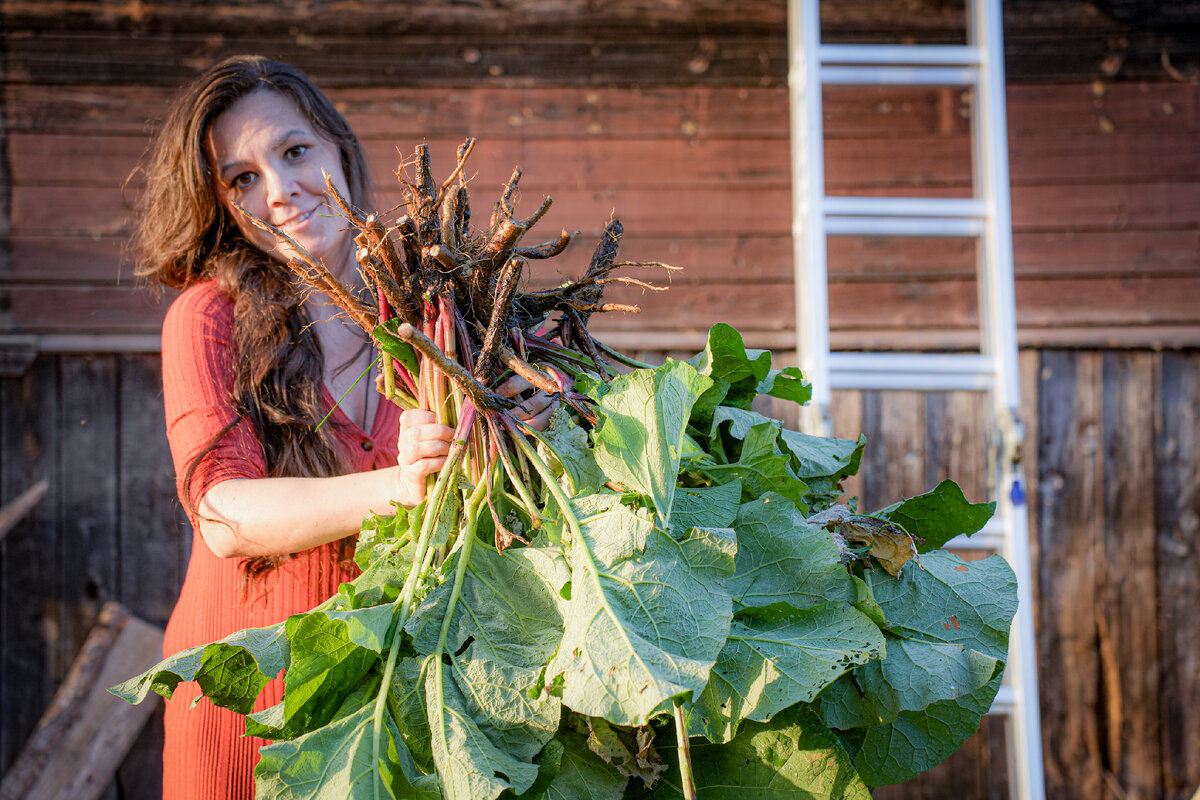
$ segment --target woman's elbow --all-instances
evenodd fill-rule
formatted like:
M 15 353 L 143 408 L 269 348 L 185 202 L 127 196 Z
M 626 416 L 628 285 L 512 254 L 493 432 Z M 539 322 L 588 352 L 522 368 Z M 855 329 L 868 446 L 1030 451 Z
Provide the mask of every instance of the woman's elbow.
M 199 532 L 210 551 L 219 558 L 224 559 L 244 557 L 250 554 L 244 551 L 244 544 L 231 523 L 211 519 L 197 521 Z

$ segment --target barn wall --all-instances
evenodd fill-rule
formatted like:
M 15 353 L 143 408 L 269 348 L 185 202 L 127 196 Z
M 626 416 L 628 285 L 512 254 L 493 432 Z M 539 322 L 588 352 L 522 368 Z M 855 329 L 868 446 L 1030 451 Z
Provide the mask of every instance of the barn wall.
M 183 575 L 189 535 L 175 500 L 162 425 L 156 337 L 165 301 L 137 286 L 122 251 L 140 181 L 130 175 L 174 88 L 221 55 L 254 50 L 295 61 L 327 88 L 365 142 L 385 207 L 397 199 L 389 173 L 418 141 L 429 141 L 440 173 L 463 136 L 478 136 L 471 192 L 485 209 L 515 164 L 525 168 L 522 208 L 554 196 L 541 240 L 566 227 L 582 234 L 559 268 L 573 270 L 612 212 L 626 223 L 625 257 L 681 264 L 666 294 L 625 293 L 644 313 L 597 323 L 612 344 L 658 352 L 695 348 L 715 320 L 737 324 L 752 345 L 794 347 L 787 103 L 782 1 L 451 3 L 247 3 L 3 2 L 0 21 L 0 503 L 41 477 L 51 479 L 48 498 L 0 544 L 0 772 L 10 764 L 64 675 L 103 602 L 115 598 L 154 623 L 165 621 Z M 1188 710 L 1200 702 L 1200 656 L 1190 620 L 1199 589 L 1200 456 L 1195 405 L 1200 387 L 1200 166 L 1193 145 L 1200 122 L 1200 84 L 1188 81 L 1196 47 L 1097 10 L 1137 3 L 1006 2 L 1014 243 L 1033 545 L 1049 796 L 1187 799 L 1200 783 L 1200 727 Z M 829 244 L 834 347 L 968 348 L 975 340 L 972 242 L 845 238 Z M 830 193 L 962 196 L 970 191 L 965 92 L 956 89 L 826 92 Z M 851 489 L 870 509 L 953 476 L 976 498 L 986 491 L 978 400 L 958 395 L 836 393 L 833 413 L 841 436 L 865 431 L 873 444 Z M 882 39 L 903 24 L 918 41 L 951 42 L 963 19 L 953 3 L 931 2 L 917 15 L 910 0 L 825 3 L 835 38 Z M 946 767 L 881 797 L 1004 797 L 1003 721 L 990 720 Z M 105 797 L 152 798 L 158 786 L 158 723 L 149 728 Z M 1166 26 L 1196 3 L 1165 5 Z

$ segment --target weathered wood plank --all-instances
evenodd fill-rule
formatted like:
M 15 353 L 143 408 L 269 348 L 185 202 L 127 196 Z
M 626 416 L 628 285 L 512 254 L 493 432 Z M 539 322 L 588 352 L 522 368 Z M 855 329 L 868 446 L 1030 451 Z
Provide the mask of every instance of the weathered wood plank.
M 6 771 L 39 719 L 70 659 L 62 653 L 59 634 L 62 586 L 58 566 L 63 556 L 58 535 L 62 494 L 57 468 L 60 432 L 57 358 L 42 357 L 22 376 L 0 380 L 0 454 L 3 465 L 0 499 L 8 500 L 27 488 L 30 480 L 49 479 L 49 493 L 0 544 L 0 772 Z
M 1200 784 L 1200 721 L 1192 710 L 1200 706 L 1200 641 L 1195 634 L 1196 597 L 1200 596 L 1200 421 L 1196 400 L 1200 395 L 1200 353 L 1195 351 L 1162 353 L 1156 425 L 1155 464 L 1157 545 L 1160 616 L 1156 626 L 1162 662 L 1161 697 L 1163 796 L 1168 800 L 1191 800 L 1193 789 Z
M 865 433 L 863 391 L 836 390 L 831 392 L 829 414 L 832 425 L 833 435 L 841 438 L 857 440 L 859 436 Z M 843 491 L 846 498 L 861 498 L 863 492 L 862 475 L 866 465 L 862 465 L 858 474 L 843 480 Z M 871 450 L 878 445 L 874 439 L 868 438 L 867 450 Z
M 164 627 L 182 586 L 190 544 L 176 498 L 173 466 L 166 440 L 159 357 L 151 355 L 123 355 L 118 360 L 119 421 L 117 502 L 119 510 L 120 580 L 113 593 L 137 617 Z
M 739 136 L 749 129 L 764 138 L 787 138 L 789 129 L 786 88 L 753 86 L 730 88 L 685 85 L 648 88 L 531 86 L 527 87 L 479 86 L 430 89 L 407 85 L 376 88 L 330 88 L 329 93 L 361 139 L 390 141 L 470 134 L 483 140 L 532 136 L 586 139 L 631 136 Z M 1009 130 L 1014 142 L 1049 134 L 1082 136 L 1200 131 L 1200 92 L 1195 84 L 1111 82 L 1021 85 L 1010 81 L 1007 92 Z M 10 85 L 6 91 L 7 121 L 13 134 L 45 132 L 131 136 L 145 141 L 176 90 L 119 83 L 100 87 L 72 85 Z M 826 86 L 823 99 L 826 133 L 830 138 L 967 132 L 963 90 L 948 88 Z
M 924 398 L 922 393 L 905 391 L 863 391 L 863 430 L 869 442 L 862 460 L 862 511 L 869 512 L 926 490 L 924 468 L 925 418 Z
M 1039 399 L 1041 356 L 1039 351 L 1032 349 L 1022 349 L 1019 353 L 1020 417 L 1025 429 L 1025 436 L 1020 452 L 1026 487 L 1026 505 L 1029 529 L 1029 541 L 1031 564 L 1037 564 L 1040 560 L 1039 504 L 1040 490 L 1039 485 L 1040 473 L 1039 452 L 1040 432 Z M 1035 617 L 1035 632 L 1040 623 L 1039 609 L 1043 607 L 1039 583 L 1040 571 L 1032 568 L 1031 572 Z
M 63 603 L 62 646 L 68 660 L 74 658 L 105 602 L 115 597 L 121 559 L 118 537 L 118 466 L 117 462 L 119 421 L 117 410 L 118 391 L 117 358 L 113 356 L 64 356 L 60 358 L 61 412 L 61 440 L 58 466 L 62 514 L 59 531 L 64 558 L 58 565 L 62 583 L 56 598 Z
M 1098 563 L 1101 676 L 1104 689 L 1102 729 L 1106 732 L 1105 765 L 1121 789 L 1115 797 L 1142 800 L 1160 796 L 1162 783 L 1160 696 L 1159 612 L 1152 600 L 1158 593 L 1154 496 L 1144 488 L 1154 483 L 1155 354 L 1146 352 L 1110 352 L 1103 355 L 1103 557 Z
M 985 396 L 967 392 L 928 392 L 925 397 L 924 487 L 931 488 L 947 478 L 958 483 L 969 500 L 979 502 L 989 499 L 989 480 L 988 441 L 990 437 L 990 410 Z
M 1098 543 L 1102 542 L 1103 485 L 1101 442 L 1101 360 L 1099 354 L 1045 351 L 1039 378 L 1039 473 L 1038 562 L 1034 565 L 1040 590 L 1038 628 L 1039 674 L 1047 683 L 1041 695 L 1042 725 L 1047 734 L 1044 761 L 1048 797 L 1101 797 L 1103 764 L 1098 676 L 1100 671 L 1097 634 L 1100 597 L 1097 587 L 1104 554 Z
M 1031 233 L 1014 235 L 1015 274 L 1019 279 L 1038 278 L 1195 275 L 1200 269 L 1200 229 Z M 785 282 L 792 280 L 792 243 L 786 235 L 711 235 L 707 233 L 679 236 L 645 234 L 631 230 L 622 239 L 622 254 L 631 260 L 662 260 L 685 268 L 672 276 L 672 284 L 704 282 L 728 277 L 732 268 L 743 281 Z M 973 277 L 975 273 L 975 242 L 969 238 L 881 237 L 831 237 L 828 244 L 828 269 L 831 282 L 924 280 Z M 134 282 L 132 254 L 123 253 L 124 237 L 18 235 L 10 238 L 10 280 L 22 282 Z M 567 270 L 548 262 L 531 267 L 537 280 L 548 280 Z M 571 249 L 589 250 L 592 243 L 582 236 Z
M 629 228 L 647 234 L 688 235 L 696 231 L 730 234 L 786 235 L 791 223 L 790 190 L 785 186 L 726 186 L 715 192 L 685 192 L 674 186 L 564 185 L 555 182 L 553 175 L 531 170 L 521 186 L 526 198 L 549 194 L 556 202 L 543 225 L 558 224 L 596 234 L 614 210 Z M 1016 233 L 1034 233 L 1169 229 L 1196 229 L 1192 210 L 1200 201 L 1200 182 L 1166 182 L 1099 183 L 1084 185 L 1013 186 L 1013 223 Z M 132 200 L 115 187 L 24 186 L 13 191 L 12 228 L 13 234 L 79 234 L 109 236 L 127 232 L 132 222 Z M 867 196 L 963 197 L 958 187 L 923 186 L 900 192 L 881 187 L 868 187 L 851 193 Z M 398 191 L 384 184 L 376 201 L 384 209 L 402 200 Z M 848 194 L 831 189 L 831 194 Z

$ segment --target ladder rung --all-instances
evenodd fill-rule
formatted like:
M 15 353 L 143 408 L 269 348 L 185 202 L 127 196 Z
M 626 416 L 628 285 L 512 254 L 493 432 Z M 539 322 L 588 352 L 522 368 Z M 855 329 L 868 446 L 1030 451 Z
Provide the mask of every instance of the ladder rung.
M 845 66 L 836 65 L 820 67 L 821 82 L 826 85 L 874 85 L 897 86 L 969 86 L 978 83 L 979 70 L 975 67 L 865 65 L 861 66 Z
M 1015 696 L 1012 686 L 1002 685 L 1001 684 L 991 706 L 988 713 L 995 715 L 1011 716 L 1015 707 Z
M 959 45 L 883 45 L 861 44 L 826 44 L 818 47 L 819 58 L 822 65 L 896 65 L 919 66 L 978 66 L 981 62 L 981 53 L 978 47 Z
M 826 235 L 865 236 L 959 237 L 978 237 L 984 234 L 985 226 L 982 220 L 971 218 L 946 218 L 879 216 L 827 216 L 825 222 Z
M 970 536 L 962 535 L 957 536 L 944 545 L 944 549 L 963 550 L 987 550 L 1001 552 L 1008 537 L 1007 528 L 1001 518 L 993 517 L 983 528 Z
M 991 357 L 973 354 L 919 353 L 870 353 L 837 352 L 829 354 L 829 384 L 832 389 L 950 391 L 954 390 L 985 391 L 990 389 L 997 365 Z
M 933 198 L 826 196 L 824 200 L 825 220 L 825 232 L 830 235 L 931 236 L 983 236 L 988 208 L 984 201 L 973 198 Z
M 985 201 L 975 198 L 872 197 L 832 195 L 824 198 L 825 215 L 843 216 L 955 218 L 967 218 L 982 219 L 987 216 L 988 208 Z

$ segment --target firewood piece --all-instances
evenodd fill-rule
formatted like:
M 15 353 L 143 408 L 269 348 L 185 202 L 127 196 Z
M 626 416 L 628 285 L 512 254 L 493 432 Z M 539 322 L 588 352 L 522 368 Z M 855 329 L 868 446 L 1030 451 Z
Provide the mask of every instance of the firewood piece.
M 0 508 L 0 540 L 26 516 L 47 493 L 49 485 L 47 479 L 43 479 Z

